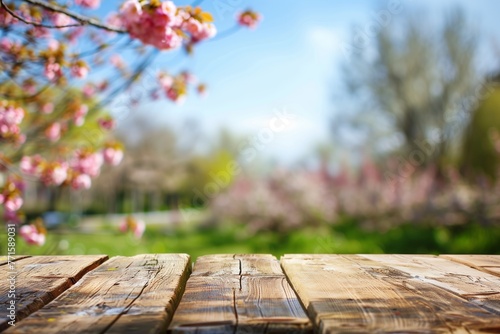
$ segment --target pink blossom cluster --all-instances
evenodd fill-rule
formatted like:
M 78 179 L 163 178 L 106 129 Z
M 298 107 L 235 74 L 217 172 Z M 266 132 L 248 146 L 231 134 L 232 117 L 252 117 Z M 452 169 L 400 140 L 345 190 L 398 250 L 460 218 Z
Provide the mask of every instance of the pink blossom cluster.
M 146 227 L 144 221 L 137 219 L 132 216 L 128 215 L 124 220 L 120 222 L 119 229 L 122 233 L 132 232 L 135 237 L 139 239 L 140 238 L 141 238 L 144 232 Z
M 2 7 L 0 7 L 0 26 L 7 27 L 8 27 L 18 22 L 18 19 L 14 17 L 9 13 Z
M 78 127 L 83 125 L 85 120 L 85 116 L 87 115 L 88 111 L 88 106 L 84 104 L 82 104 L 76 111 L 74 115 L 73 114 L 74 120 L 74 124 Z
M 45 77 L 50 80 L 54 80 L 62 76 L 62 69 L 61 65 L 51 58 L 45 63 L 44 72 Z
M 243 26 L 253 29 L 255 29 L 260 21 L 262 20 L 262 16 L 258 13 L 251 10 L 246 10 L 238 15 L 237 20 L 240 25 Z
M 113 118 L 109 117 L 104 117 L 97 120 L 98 124 L 102 129 L 107 130 L 112 130 L 115 126 L 115 122 Z
M 97 9 L 100 5 L 100 0 L 75 0 L 75 4 L 83 7 L 93 9 Z
M 104 148 L 102 152 L 95 152 L 81 149 L 74 152 L 72 158 L 69 162 L 61 161 L 47 161 L 39 155 L 31 156 L 26 156 L 21 159 L 20 165 L 21 171 L 27 175 L 33 176 L 37 178 L 47 186 L 59 186 L 65 184 L 71 185 L 73 189 L 88 189 L 91 185 L 91 179 L 99 175 L 102 166 L 104 162 L 112 165 L 116 165 L 120 163 L 123 157 L 123 151 L 116 145 L 111 145 Z
M 0 196 L 0 203 L 4 208 L 4 212 L 14 212 L 18 211 L 21 207 L 23 203 L 22 194 L 24 187 L 24 183 L 19 179 L 13 177 L 9 177 L 1 189 Z
M 142 4 L 137 0 L 128 0 L 122 6 L 120 12 L 120 16 L 122 23 L 132 37 L 138 39 L 145 44 L 152 45 L 161 50 L 166 50 L 177 49 L 182 45 L 183 39 L 183 35 L 188 34 L 191 36 L 190 44 L 199 42 L 212 37 L 217 33 L 215 27 L 199 9 L 192 11 L 181 8 L 177 8 L 172 1 L 166 1 L 155 4 L 148 3 Z
M 31 224 L 29 225 L 24 225 L 20 228 L 19 233 L 20 235 L 28 244 L 41 246 L 41 245 L 45 244 L 45 232 L 44 230 L 40 230 L 36 225 Z
M 202 22 L 194 17 L 192 16 L 185 20 L 182 25 L 182 29 L 188 32 L 191 36 L 191 43 L 196 43 L 208 39 L 212 38 L 216 35 L 217 31 L 215 25 L 211 23 L 207 22 Z
M 8 101 L 2 100 L 0 103 L 0 140 L 7 140 L 14 143 L 18 144 L 22 144 L 25 140 L 26 136 L 21 133 L 20 125 L 25 115 L 25 111 L 21 108 L 16 106 Z
M 111 146 L 109 146 L 104 148 L 102 152 L 104 161 L 109 164 L 113 166 L 117 166 L 122 160 L 124 155 L 122 150 L 119 148 Z
M 47 138 L 48 139 L 52 142 L 57 142 L 61 137 L 62 130 L 62 126 L 60 122 L 56 122 L 52 123 L 46 128 L 44 133 Z
M 68 164 L 65 162 L 49 162 L 47 161 L 39 155 L 31 156 L 26 156 L 22 158 L 20 164 L 20 168 L 23 173 L 27 175 L 34 176 L 40 179 L 45 185 L 49 186 L 51 185 L 58 186 L 62 184 L 66 181 L 68 174 Z
M 189 82 L 195 80 L 194 76 L 186 73 L 188 72 L 184 72 L 176 76 L 172 76 L 166 73 L 161 73 L 158 75 L 158 79 L 160 86 L 163 90 L 167 98 L 172 101 L 179 104 L 183 102 L 187 94 L 187 86 Z
M 77 62 L 71 66 L 71 73 L 74 77 L 82 79 L 88 76 L 89 70 L 88 66 L 80 62 Z
M 51 13 L 51 19 L 54 25 L 62 28 L 58 28 L 62 31 L 66 31 L 68 29 L 68 25 L 74 24 L 74 23 L 73 19 L 65 14 L 61 13 L 53 12 L 55 13 Z

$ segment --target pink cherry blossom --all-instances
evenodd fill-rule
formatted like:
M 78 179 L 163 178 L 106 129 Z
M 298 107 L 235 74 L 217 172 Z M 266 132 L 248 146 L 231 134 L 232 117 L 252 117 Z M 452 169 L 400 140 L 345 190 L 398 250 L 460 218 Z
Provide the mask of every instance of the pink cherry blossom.
M 68 41 L 71 43 L 75 43 L 79 40 L 78 39 L 85 31 L 83 27 L 75 27 L 71 29 L 71 30 L 68 34 Z
M 75 0 L 75 4 L 86 8 L 97 9 L 100 5 L 100 0 Z
M 28 175 L 35 175 L 39 174 L 40 170 L 40 168 L 39 168 L 43 161 L 43 159 L 40 155 L 36 155 L 32 157 L 29 156 L 25 156 L 21 159 L 20 164 L 20 168 L 22 172 Z
M 7 197 L 1 196 L 4 198 L 0 198 L 0 203 L 4 205 L 5 210 L 12 211 L 18 211 L 21 207 L 23 203 L 23 199 L 22 198 L 17 196 Z
M 23 204 L 23 200 L 21 196 L 24 189 L 24 184 L 20 178 L 9 176 L 1 189 L 0 196 L 0 204 L 2 204 L 5 210 L 14 212 L 19 210 Z
M 125 66 L 125 62 L 124 62 L 122 57 L 118 54 L 113 54 L 110 58 L 110 63 L 115 67 L 118 69 L 123 69 Z
M 115 121 L 111 118 L 100 118 L 98 121 L 99 126 L 103 129 L 108 130 L 112 130 L 115 126 Z
M 24 240 L 29 244 L 41 246 L 45 243 L 45 234 L 39 232 L 36 226 L 34 225 L 25 225 L 20 228 L 19 233 Z
M 192 42 L 195 43 L 202 41 L 206 39 L 213 38 L 216 34 L 217 33 L 215 25 L 211 23 L 203 23 L 200 28 L 200 30 L 193 34 L 192 35 Z
M 70 167 L 79 173 L 88 175 L 92 177 L 99 175 L 103 162 L 103 158 L 101 154 L 82 150 L 78 150 L 74 152 L 74 156 L 70 164 Z
M 135 237 L 139 239 L 141 238 L 145 230 L 146 226 L 145 227 L 145 222 L 141 220 L 137 220 L 135 226 L 132 231 Z
M 82 91 L 85 97 L 89 98 L 95 95 L 96 91 L 96 90 L 95 86 L 89 83 L 83 86 Z
M 53 162 L 46 165 L 42 171 L 40 179 L 47 186 L 53 185 L 58 186 L 62 184 L 67 178 L 68 174 L 68 164 L 64 162 L 62 163 L 57 162 Z
M 14 44 L 11 39 L 5 37 L 0 40 L 0 50 L 4 52 L 9 52 Z
M 65 31 L 69 28 L 64 26 L 72 25 L 73 21 L 72 18 L 66 15 L 66 14 L 54 12 L 52 15 L 52 21 L 55 26 L 60 26 L 59 30 L 64 31 Z
M 50 29 L 43 27 L 33 27 L 31 30 L 31 34 L 33 37 L 40 38 L 47 38 L 51 36 L 51 34 Z
M 128 228 L 128 221 L 126 220 L 124 220 L 120 222 L 119 227 L 120 232 L 125 233 L 127 232 Z
M 3 8 L 0 8 L 0 26 L 7 27 L 18 22 L 18 19 L 14 17 Z
M 55 51 L 59 49 L 60 47 L 60 42 L 54 39 L 50 39 L 48 43 L 48 49 L 51 51 Z
M 133 234 L 137 239 L 141 238 L 145 230 L 146 226 L 144 221 L 137 219 L 132 216 L 127 216 L 124 220 L 120 222 L 119 226 L 119 230 L 123 233 L 129 232 L 129 231 L 133 233 Z
M 52 102 L 48 102 L 43 105 L 41 109 L 42 113 L 47 114 L 51 114 L 54 110 L 54 104 Z
M 123 23 L 121 17 L 119 13 L 113 12 L 115 13 L 112 13 L 107 17 L 106 22 L 109 25 L 115 28 L 121 28 L 123 27 Z
M 89 175 L 85 174 L 80 174 L 78 175 L 72 179 L 71 184 L 72 188 L 76 190 L 81 189 L 88 189 L 90 188 L 92 183 L 91 178 Z
M 37 87 L 35 83 L 34 82 L 30 80 L 27 80 L 23 82 L 22 87 L 25 92 L 29 94 L 35 94 L 36 92 Z
M 261 15 L 253 11 L 249 10 L 248 10 L 239 14 L 237 18 L 238 22 L 241 26 L 244 26 L 249 28 L 254 29 L 262 19 Z
M 74 124 L 77 126 L 82 126 L 84 122 L 86 116 L 88 112 L 88 106 L 84 104 L 82 104 L 79 109 L 75 112 L 74 117 Z
M 79 78 L 84 78 L 88 75 L 89 71 L 88 67 L 82 65 L 76 64 L 71 67 L 71 73 L 74 77 Z
M 50 141 L 54 142 L 59 140 L 61 136 L 61 124 L 57 122 L 53 123 L 45 130 L 45 135 Z
M 25 113 L 24 109 L 16 106 L 7 101 L 0 101 L 0 139 L 10 140 L 15 143 L 19 143 L 22 142 L 22 136 L 21 132 L 20 125 L 24 118 Z
M 56 79 L 62 76 L 62 69 L 60 65 L 53 60 L 52 59 L 47 62 L 46 62 L 45 66 L 44 75 L 50 80 Z
M 123 157 L 123 151 L 112 147 L 108 147 L 103 150 L 103 157 L 105 162 L 113 166 L 117 165 L 122 161 Z
M 120 17 L 125 27 L 132 38 L 138 39 L 145 44 L 152 45 L 161 50 L 167 50 L 179 48 L 182 44 L 183 39 L 174 28 L 178 28 L 182 21 L 182 19 L 178 17 L 176 5 L 171 1 L 162 2 L 160 6 L 153 8 L 143 9 L 138 0 L 129 0 L 124 3 L 120 11 Z

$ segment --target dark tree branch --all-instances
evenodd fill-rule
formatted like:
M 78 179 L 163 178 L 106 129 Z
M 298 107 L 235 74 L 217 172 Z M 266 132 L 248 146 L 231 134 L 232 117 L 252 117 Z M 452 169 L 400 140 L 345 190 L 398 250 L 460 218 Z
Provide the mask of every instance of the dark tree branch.
M 0 0 L 3 8 L 5 8 L 10 14 L 24 22 L 28 24 L 50 28 L 61 28 L 74 26 L 89 25 L 102 29 L 109 31 L 120 33 L 127 33 L 127 31 L 123 29 L 118 28 L 105 24 L 98 20 L 76 13 L 58 5 L 41 0 L 23 0 L 24 2 L 44 8 L 50 11 L 64 14 L 74 19 L 79 22 L 79 24 L 63 26 L 48 26 L 44 25 L 34 22 L 28 22 L 14 13 L 4 4 L 3 0 Z
M 26 24 L 35 26 L 39 27 L 50 28 L 66 28 L 71 27 L 82 26 L 82 23 L 72 24 L 59 26 L 57 25 L 49 25 L 33 21 L 26 20 L 26 19 L 21 16 L 16 14 L 16 13 L 6 6 L 3 0 L 0 0 L 1 6 L 12 16 Z

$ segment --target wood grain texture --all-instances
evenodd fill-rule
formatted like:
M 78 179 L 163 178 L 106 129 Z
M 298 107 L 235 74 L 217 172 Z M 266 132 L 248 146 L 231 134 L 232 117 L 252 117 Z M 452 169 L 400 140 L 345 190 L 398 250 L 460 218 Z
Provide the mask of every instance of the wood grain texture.
M 493 275 L 500 276 L 500 256 L 488 255 L 443 255 L 439 257 L 441 257 L 455 262 L 461 263 Z
M 311 333 L 312 329 L 310 322 L 282 271 L 276 258 L 270 255 L 212 255 L 198 258 L 191 276 L 187 283 L 186 290 L 169 328 L 169 333 Z
M 113 258 L 89 274 L 47 306 L 27 318 L 14 328 L 9 329 L 6 333 L 35 333 L 42 327 L 44 333 L 157 333 L 165 332 L 172 315 L 183 291 L 184 285 L 190 271 L 190 263 L 189 256 L 184 254 L 174 254 L 156 255 L 152 254 L 129 257 L 117 257 Z
M 363 255 L 363 257 L 370 259 L 375 259 L 380 262 L 391 267 L 402 271 L 419 280 L 440 288 L 444 289 L 500 315 L 500 278 L 459 263 L 454 262 L 441 257 L 430 255 Z
M 86 256 L 46 256 L 26 257 L 15 262 L 15 274 L 4 266 L 0 272 L 0 311 L 0 330 L 8 328 L 7 307 L 11 299 L 8 294 L 10 287 L 9 278 L 15 276 L 16 324 L 16 328 L 19 324 L 19 321 L 36 311 L 54 299 L 80 279 L 84 274 L 93 269 L 105 261 L 108 257 L 105 255 L 90 255 Z
M 13 255 L 15 256 L 11 256 L 11 261 L 14 262 L 21 260 L 21 259 L 29 257 L 28 255 Z M 7 264 L 8 262 L 8 257 L 6 256 L 0 256 L 0 266 L 3 266 Z
M 493 312 L 467 300 L 460 296 L 409 273 L 383 261 L 378 261 L 379 255 L 367 257 L 352 255 L 286 255 L 280 260 L 290 282 L 312 318 L 318 332 L 324 333 L 403 332 L 422 333 L 431 332 L 442 333 L 497 332 L 500 328 L 500 317 Z M 412 260 L 403 256 L 400 259 Z

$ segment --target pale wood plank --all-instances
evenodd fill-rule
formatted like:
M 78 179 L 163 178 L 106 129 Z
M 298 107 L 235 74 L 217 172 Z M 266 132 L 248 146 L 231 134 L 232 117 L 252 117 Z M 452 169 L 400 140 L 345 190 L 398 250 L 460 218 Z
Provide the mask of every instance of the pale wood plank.
M 10 258 L 11 262 L 15 262 L 24 258 L 31 257 L 27 255 L 13 255 L 15 256 L 10 256 Z M 0 266 L 6 265 L 7 264 L 9 260 L 8 256 L 0 256 Z
M 184 254 L 157 254 L 128 257 L 115 257 L 87 275 L 53 302 L 24 320 L 16 328 L 10 329 L 7 333 L 35 333 L 42 328 L 44 333 L 156 333 L 165 332 L 182 292 L 190 270 L 190 263 L 189 256 Z
M 500 255 L 441 255 L 443 258 L 460 263 L 470 266 L 474 268 L 488 273 L 493 275 L 500 276 Z
M 288 279 L 312 318 L 317 329 L 320 333 L 361 332 L 474 332 L 486 329 L 494 329 L 500 327 L 500 320 L 498 316 L 443 289 L 438 288 L 407 273 L 376 261 L 377 255 L 370 259 L 354 255 L 287 255 L 281 258 L 281 262 Z
M 19 321 L 36 311 L 54 299 L 80 279 L 84 274 L 98 266 L 108 258 L 106 255 L 88 255 L 84 256 L 46 256 L 26 257 L 15 262 L 15 274 L 8 269 L 0 271 L 0 291 L 9 291 L 9 278 L 13 275 L 15 275 L 16 325 L 19 326 Z M 0 330 L 8 328 L 7 307 L 11 300 L 7 293 L 0 293 Z
M 169 328 L 169 333 L 306 333 L 313 331 L 310 322 L 295 294 L 288 283 L 282 271 L 276 258 L 270 255 L 212 255 L 200 257 L 195 264 L 193 273 L 188 281 L 185 292 Z
M 279 262 L 276 258 L 268 254 L 247 254 L 243 255 L 233 254 L 222 254 L 218 255 L 208 255 L 199 257 L 194 265 L 192 276 L 214 276 L 237 275 L 283 275 Z
M 479 305 L 500 315 L 500 278 L 459 263 L 453 262 L 444 258 L 431 255 L 362 255 L 363 257 L 375 260 L 407 273 L 417 279 L 449 291 Z

